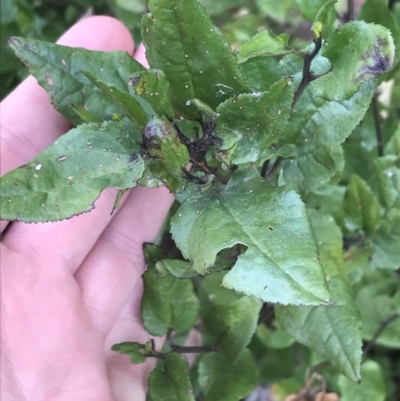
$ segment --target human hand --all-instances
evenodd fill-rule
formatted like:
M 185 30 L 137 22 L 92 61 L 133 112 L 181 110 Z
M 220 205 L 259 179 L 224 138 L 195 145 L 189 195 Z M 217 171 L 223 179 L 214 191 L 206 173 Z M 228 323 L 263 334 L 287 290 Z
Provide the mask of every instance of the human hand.
M 136 188 L 123 198 L 122 206 L 110 217 L 117 190 L 105 190 L 97 201 L 93 211 L 61 222 L 32 224 L 12 223 L 4 234 L 1 245 L 1 335 L 0 398 L 4 401 L 75 401 L 86 400 L 106 401 L 145 400 L 147 374 L 152 366 L 130 364 L 129 358 L 110 350 L 113 344 L 125 341 L 147 342 L 150 336 L 142 326 L 139 312 L 142 289 L 141 275 L 145 264 L 142 252 L 142 243 L 154 241 L 173 200 L 172 196 L 164 187 L 154 190 Z M 47 147 L 70 128 L 70 124 L 48 103 L 45 91 L 30 77 L 1 103 L 1 174 L 22 165 Z M 59 44 L 105 51 L 124 50 L 132 54 L 134 46 L 129 31 L 117 20 L 107 17 L 91 17 L 76 24 L 60 39 Z M 146 63 L 143 49 L 139 47 L 134 56 L 139 62 Z M 1 230 L 5 229 L 7 223 L 2 221 Z

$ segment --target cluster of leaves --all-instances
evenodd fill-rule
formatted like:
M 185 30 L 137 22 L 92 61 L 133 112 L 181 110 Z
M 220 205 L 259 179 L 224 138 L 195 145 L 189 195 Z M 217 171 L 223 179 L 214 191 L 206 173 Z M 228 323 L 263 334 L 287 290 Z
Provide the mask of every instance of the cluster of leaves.
M 149 379 L 149 400 L 175 400 L 237 401 L 250 394 L 256 385 L 269 386 L 272 396 L 279 401 L 297 392 L 297 400 L 310 399 L 327 388 L 341 394 L 342 400 L 362 400 L 374 393 L 374 400 L 394 399 L 399 368 L 388 351 L 400 348 L 400 296 L 398 270 L 400 266 L 400 132 L 396 102 L 400 90 L 399 57 L 394 51 L 400 40 L 396 9 L 384 0 L 366 0 L 356 21 L 348 21 L 351 14 L 334 1 L 288 0 L 284 1 L 258 0 L 255 5 L 268 13 L 271 28 L 282 28 L 290 18 L 300 27 L 302 19 L 310 21 L 310 40 L 303 49 L 282 30 L 277 36 L 264 29 L 233 50 L 196 0 L 149 0 L 150 13 L 142 19 L 142 34 L 150 67 L 148 71 L 123 52 L 101 53 L 15 37 L 8 39 L 13 50 L 47 91 L 52 105 L 77 126 L 31 161 L 0 178 L 1 218 L 29 222 L 51 221 L 69 218 L 92 209 L 103 188 L 118 187 L 121 193 L 138 185 L 153 187 L 163 185 L 176 195 L 178 206 L 168 225 L 180 255 L 170 259 L 159 245 L 145 245 L 147 269 L 143 276 L 142 320 L 150 335 L 167 337 L 163 350 L 156 350 L 153 343 L 121 343 L 112 348 L 130 356 L 132 363 L 142 363 L 151 356 L 160 360 Z M 303 385 L 306 370 L 314 365 L 322 367 L 323 386 Z M 216 14 L 244 5 L 243 1 L 208 2 Z M 191 329 L 201 332 L 203 345 L 194 347 L 182 345 Z M 190 368 L 182 353 L 201 352 Z M 390 90 L 383 101 L 377 86 L 385 81 Z
M 21 36 L 53 42 L 57 39 L 73 24 L 79 19 L 91 15 L 109 15 L 120 19 L 130 30 L 137 44 L 141 41 L 140 21 L 144 13 L 148 11 L 148 0 L 33 0 L 3 0 L 1 4 L 0 21 L 0 53 L 3 57 L 0 67 L 0 77 L 2 84 L 0 88 L 0 99 L 4 98 L 28 73 L 28 69 L 17 60 L 7 45 L 6 38 L 10 36 Z M 266 8 L 270 7 L 267 1 L 237 0 L 225 0 L 221 1 L 199 0 L 212 17 L 217 26 L 221 28 L 229 42 L 238 45 L 249 39 L 261 28 L 266 28 L 271 23 L 277 25 L 284 24 L 283 15 L 283 7 L 271 17 L 265 14 Z M 298 18 L 289 23 L 297 26 L 302 20 Z M 291 7 L 290 14 L 294 15 L 295 8 Z M 273 9 L 277 9 L 276 4 Z

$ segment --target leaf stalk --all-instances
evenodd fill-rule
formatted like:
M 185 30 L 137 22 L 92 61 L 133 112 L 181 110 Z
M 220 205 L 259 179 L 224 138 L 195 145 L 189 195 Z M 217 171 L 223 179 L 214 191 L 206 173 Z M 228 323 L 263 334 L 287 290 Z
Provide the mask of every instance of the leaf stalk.
M 388 326 L 398 318 L 400 317 L 400 314 L 397 312 L 382 322 L 380 326 L 376 332 L 373 337 L 363 350 L 363 354 L 366 355 L 370 350 L 380 336 Z

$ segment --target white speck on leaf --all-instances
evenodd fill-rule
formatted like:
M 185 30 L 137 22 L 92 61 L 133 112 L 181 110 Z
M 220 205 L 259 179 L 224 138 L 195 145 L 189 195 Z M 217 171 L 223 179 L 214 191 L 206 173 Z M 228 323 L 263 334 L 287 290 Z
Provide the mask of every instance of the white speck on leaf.
M 40 164 L 36 165 L 35 168 L 36 170 L 40 170 L 42 167 L 42 165 Z

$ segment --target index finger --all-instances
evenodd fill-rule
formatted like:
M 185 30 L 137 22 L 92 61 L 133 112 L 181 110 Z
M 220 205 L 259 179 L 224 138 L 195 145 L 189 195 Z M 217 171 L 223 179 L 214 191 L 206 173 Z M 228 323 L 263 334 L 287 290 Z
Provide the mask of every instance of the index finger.
M 0 105 L 1 158 L 0 165 L 0 171 L 1 175 L 27 162 L 50 145 L 72 126 L 65 118 L 52 107 L 47 98 L 45 90 L 39 86 L 35 78 L 30 76 L 13 91 Z M 131 34 L 123 24 L 114 18 L 101 16 L 97 16 L 81 20 L 61 37 L 58 43 L 69 46 L 77 46 L 92 50 L 110 51 L 115 50 L 123 50 L 133 54 L 134 46 Z M 8 222 L 1 221 L 1 232 Z

